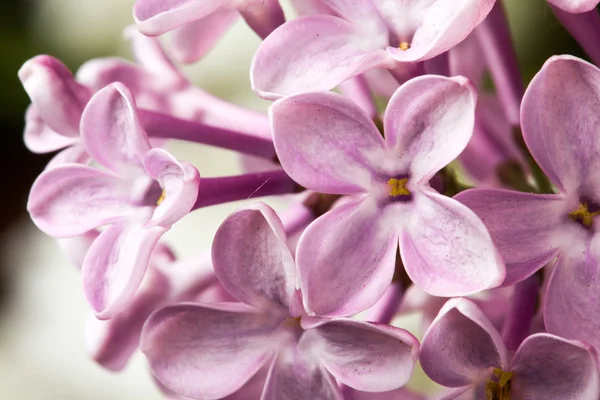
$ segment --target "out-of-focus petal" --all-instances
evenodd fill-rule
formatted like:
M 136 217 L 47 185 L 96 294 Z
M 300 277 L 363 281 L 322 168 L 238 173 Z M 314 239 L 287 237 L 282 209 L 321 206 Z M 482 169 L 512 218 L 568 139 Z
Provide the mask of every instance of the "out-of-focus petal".
M 430 189 L 413 195 L 414 208 L 402 223 L 402 232 L 400 236 L 400 253 L 408 274 L 413 281 L 429 294 L 446 297 L 463 296 L 500 285 L 506 276 L 505 267 L 496 250 L 489 234 L 481 220 L 469 209 L 457 201 L 439 194 Z
M 306 352 L 301 350 L 294 344 L 290 344 L 278 354 L 270 369 L 261 400 L 344 400 L 333 378 L 321 367 L 316 359 Z
M 221 7 L 229 5 L 233 1 L 229 0 L 137 0 L 133 9 L 133 16 L 141 33 L 151 36 L 157 36 L 190 22 L 195 21 L 216 11 Z
M 131 212 L 134 208 L 130 203 L 130 188 L 125 181 L 99 170 L 83 165 L 68 164 L 44 171 L 35 181 L 30 192 L 27 208 L 35 224 L 44 232 L 55 237 L 68 237 L 78 235 L 100 226 L 118 221 Z
M 328 371 L 340 382 L 358 390 L 376 392 L 389 391 L 400 387 L 407 383 L 411 376 L 418 357 L 419 344 L 416 338 L 407 331 L 402 329 L 389 326 L 346 319 L 325 321 L 312 327 L 302 336 L 299 346 L 302 350 L 313 354 Z
M 92 93 L 89 89 L 76 82 L 68 68 L 57 59 L 46 55 L 41 55 L 28 60 L 21 68 L 17 74 L 42 120 L 54 131 L 63 136 L 75 138 L 79 136 L 79 126 L 81 114 Z
M 420 358 L 421 365 L 426 374 L 434 381 L 444 386 L 451 387 L 462 387 L 489 378 L 490 368 L 500 368 L 507 367 L 507 352 L 501 337 L 490 321 L 472 301 L 464 298 L 455 298 L 448 301 L 442 308 L 425 335 L 421 343 Z
M 590 11 L 594 9 L 598 5 L 599 1 L 597 0 L 548 0 L 548 2 L 556 6 L 565 11 L 572 13 L 581 13 Z
M 404 15 L 398 16 L 392 21 L 394 31 L 411 45 L 405 51 L 395 47 L 387 47 L 388 53 L 398 61 L 407 62 L 423 61 L 434 57 L 452 48 L 466 38 L 476 26 L 480 24 L 490 12 L 496 0 L 436 0 L 427 2 L 413 1 L 404 3 Z M 378 0 L 380 9 L 384 8 L 386 1 Z M 396 8 L 399 12 L 399 7 L 385 7 L 390 10 Z
M 560 238 L 565 235 L 561 231 L 569 221 L 565 218 L 568 205 L 563 196 L 534 194 L 498 189 L 473 189 L 459 193 L 455 198 L 476 213 L 486 226 L 498 250 L 502 256 L 506 265 L 507 273 L 504 285 L 511 285 L 528 277 L 547 263 L 559 253 L 561 243 Z
M 183 396 L 195 398 L 220 398 L 233 393 L 243 386 L 282 346 L 271 333 L 283 320 L 259 312 L 254 309 L 236 304 L 225 304 L 206 306 L 186 303 L 163 308 L 151 315 L 143 329 L 142 335 L 141 348 L 147 357 L 154 376 L 166 387 Z
M 600 168 L 600 143 L 597 139 L 597 130 L 600 123 L 600 113 L 597 112 L 600 101 L 600 70 L 595 66 L 580 59 L 567 55 L 551 57 L 530 83 L 524 96 L 521 109 L 521 119 L 524 139 L 534 158 L 550 179 L 562 191 L 574 195 L 598 196 L 600 192 L 600 182 L 597 178 L 597 172 Z
M 136 176 L 143 172 L 143 163 L 144 157 L 151 147 L 137 114 L 136 103 L 130 90 L 121 83 L 113 83 L 97 92 L 89 102 L 83 113 L 81 121 L 81 133 L 83 142 L 87 150 L 93 159 L 108 169 L 125 176 Z
M 172 32 L 171 43 L 171 51 L 175 59 L 183 63 L 193 63 L 199 60 L 212 49 L 237 19 L 239 15 L 235 10 L 224 8 L 216 11 L 206 16 L 177 28 Z
M 198 170 L 190 164 L 178 162 L 171 154 L 162 149 L 155 148 L 149 151 L 146 155 L 144 161 L 145 168 L 150 177 L 158 181 L 163 191 L 163 193 L 153 214 L 151 219 L 148 221 L 147 226 L 154 226 L 159 225 L 167 228 L 188 214 L 194 205 L 197 199 L 200 181 L 200 176 Z
M 286 244 L 286 236 L 281 222 L 276 213 L 268 206 L 262 203 L 258 203 L 250 207 L 234 212 L 222 223 L 215 235 L 213 242 L 212 259 L 216 274 L 221 284 L 240 301 L 265 310 L 280 308 L 287 313 L 290 300 L 295 291 L 296 278 L 295 265 L 292 255 Z
M 354 390 L 351 389 L 344 392 L 345 398 L 347 400 L 428 400 L 424 395 L 418 394 L 406 388 L 400 388 L 392 391 L 375 393 L 371 392 L 366 392 Z
M 82 271 L 84 293 L 90 305 L 99 319 L 110 319 L 120 312 L 128 305 L 143 279 L 152 251 L 160 238 L 166 231 L 163 227 L 144 229 L 142 224 L 134 222 L 121 222 L 108 228 L 95 240 L 85 256 Z
M 566 400 L 593 399 L 597 398 L 600 391 L 600 379 L 598 374 L 597 357 L 596 351 L 590 346 L 576 341 L 566 340 L 556 336 L 542 333 L 530 336 L 524 341 L 516 352 L 511 370 L 514 374 L 511 383 L 511 397 L 522 399 Z
M 52 169 L 59 166 L 67 164 L 87 164 L 91 159 L 84 146 L 80 142 L 73 145 L 60 151 L 50 160 L 46 166 L 46 169 Z
M 384 119 L 384 130 L 388 146 L 403 164 L 408 164 L 411 178 L 426 182 L 439 170 L 456 158 L 464 149 L 472 135 L 475 115 L 476 92 L 470 83 L 463 77 L 448 78 L 439 76 L 424 76 L 410 80 L 397 90 L 388 103 Z
M 237 9 L 252 30 L 263 39 L 265 38 L 277 28 L 285 22 L 285 18 L 283 10 L 278 0 L 249 0 L 237 7 Z
M 370 42 L 371 38 L 367 42 L 355 25 L 343 19 L 326 15 L 317 15 L 298 18 L 288 22 L 277 29 L 262 42 L 253 59 L 251 67 L 251 82 L 253 90 L 263 98 L 273 100 L 289 95 L 324 90 L 330 90 L 345 80 L 373 68 L 386 66 L 390 61 L 382 46 Z
M 271 121 L 274 143 L 279 160 L 286 171 L 295 181 L 308 188 L 322 193 L 345 194 L 359 193 L 366 190 L 370 187 L 374 175 L 381 173 L 379 165 L 385 165 L 385 160 L 389 158 L 385 150 L 385 144 L 375 125 L 361 109 L 349 100 L 340 95 L 332 93 L 311 93 L 287 97 L 274 103 L 269 112 Z
M 600 234 L 596 234 L 582 254 L 575 245 L 563 251 L 553 272 L 545 295 L 544 312 L 544 322 L 548 332 L 570 339 L 575 339 L 589 343 L 600 349 L 600 321 L 594 317 L 600 310 L 600 259 Z
M 175 81 L 180 80 L 183 84 L 187 83 L 185 78 L 181 72 L 177 69 L 165 52 L 159 39 L 141 34 L 135 26 L 130 26 L 125 29 L 124 34 L 125 38 L 129 39 L 131 43 L 133 52 L 138 63 L 142 66 L 144 70 L 166 81 L 170 80 Z
M 367 198 L 346 204 L 331 210 L 308 226 L 301 237 L 298 245 L 296 257 L 305 308 L 311 313 L 318 315 L 350 315 L 364 310 L 372 305 L 382 296 L 392 280 L 398 236 L 395 224 L 396 215 Z
M 123 369 L 139 345 L 142 328 L 148 316 L 166 301 L 169 291 L 168 281 L 164 275 L 156 270 L 149 270 L 139 290 L 127 308 L 110 320 L 99 320 L 95 317 L 90 319 L 86 325 L 86 346 L 93 359 L 102 366 L 112 371 L 119 371 Z
M 71 145 L 79 141 L 79 137 L 74 137 L 64 136 L 51 129 L 45 122 L 40 114 L 37 110 L 35 105 L 31 104 L 26 111 L 25 122 L 24 139 L 26 147 L 31 151 L 37 153 L 45 153 L 57 150 Z
M 471 386 L 467 386 L 452 388 L 442 393 L 436 400 L 452 400 L 456 399 L 461 400 L 469 400 L 474 399 L 476 395 L 472 392 L 467 392 L 474 387 L 470 385 Z
M 85 256 L 94 241 L 101 233 L 95 229 L 74 237 L 57 239 L 56 241 L 58 246 L 66 257 L 78 268 L 82 268 Z

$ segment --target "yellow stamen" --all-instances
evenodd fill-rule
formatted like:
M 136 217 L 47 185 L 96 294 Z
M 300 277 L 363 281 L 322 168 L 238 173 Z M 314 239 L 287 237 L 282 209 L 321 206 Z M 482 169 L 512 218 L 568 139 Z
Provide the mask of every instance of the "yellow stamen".
M 406 187 L 407 181 L 408 183 L 408 178 L 396 179 L 397 178 L 392 178 L 387 181 L 387 183 L 390 189 L 390 195 L 393 197 L 404 195 L 410 195 L 411 193 Z
M 584 202 L 579 205 L 579 208 L 569 214 L 569 218 L 576 222 L 580 222 L 584 226 L 587 228 L 591 228 L 594 216 L 600 215 L 600 211 L 589 212 L 589 205 Z
M 399 49 L 403 51 L 408 51 L 406 50 L 410 49 L 410 44 L 407 42 L 404 41 L 400 43 L 399 48 Z
M 161 194 L 161 195 L 157 201 L 157 205 L 159 205 L 164 201 L 166 197 L 166 193 L 164 189 Z
M 487 400 L 510 400 L 510 382 L 514 375 L 514 372 L 506 372 L 496 367 L 493 372 L 498 379 L 498 381 L 491 380 L 491 379 L 487 381 L 485 391 Z

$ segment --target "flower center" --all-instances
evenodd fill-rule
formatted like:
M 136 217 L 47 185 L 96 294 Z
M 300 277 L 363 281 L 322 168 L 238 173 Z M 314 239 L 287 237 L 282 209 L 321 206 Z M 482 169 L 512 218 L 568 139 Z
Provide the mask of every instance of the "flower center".
M 402 42 L 401 42 L 398 48 L 403 51 L 405 51 L 409 50 L 411 46 L 410 45 L 408 42 L 404 41 Z
M 158 205 L 159 205 L 164 201 L 166 197 L 166 193 L 165 190 L 162 190 L 162 192 L 156 203 Z
M 405 187 L 408 181 L 408 178 L 399 178 L 401 179 L 394 178 L 390 178 L 387 182 L 389 189 L 389 195 L 395 198 L 401 196 L 410 196 L 411 192 Z
M 592 227 L 593 217 L 600 215 L 600 208 L 594 205 L 590 206 L 589 202 L 582 201 L 577 209 L 573 211 L 568 215 L 570 219 L 574 221 L 579 223 L 588 229 Z
M 487 381 L 485 391 L 487 400 L 510 400 L 510 386 L 511 380 L 514 376 L 514 372 L 506 372 L 498 368 L 494 368 L 494 375 L 491 379 Z

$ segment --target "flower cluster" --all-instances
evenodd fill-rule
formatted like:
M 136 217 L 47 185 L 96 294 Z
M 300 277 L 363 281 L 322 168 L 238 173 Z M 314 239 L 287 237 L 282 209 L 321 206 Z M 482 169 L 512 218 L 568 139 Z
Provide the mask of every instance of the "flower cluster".
M 83 291 L 94 313 L 87 328 L 89 351 L 96 362 L 113 371 L 121 370 L 135 351 L 142 350 L 160 390 L 170 399 L 325 400 L 423 399 L 425 395 L 406 387 L 418 360 L 430 380 L 448 388 L 439 399 L 600 399 L 600 379 L 596 349 L 600 349 L 600 322 L 591 316 L 600 311 L 600 74 L 598 66 L 568 55 L 549 58 L 525 90 L 500 0 L 295 0 L 295 19 L 285 15 L 278 0 L 136 0 L 133 11 L 136 26 L 126 29 L 137 62 L 110 58 L 89 61 L 74 75 L 54 57 L 38 56 L 25 63 L 18 74 L 32 102 L 26 114 L 25 143 L 32 152 L 59 151 L 32 186 L 27 207 L 36 227 L 57 240 L 65 255 L 81 268 Z M 266 115 L 231 104 L 193 86 L 176 64 L 198 62 L 239 15 L 263 39 L 248 70 L 255 94 L 273 102 Z M 161 237 L 193 210 L 221 203 L 273 195 L 288 195 L 290 207 L 280 215 L 261 201 L 239 209 L 224 220 L 215 235 L 211 251 L 192 259 L 178 260 Z M 168 140 L 181 140 L 221 147 L 264 159 L 271 169 L 255 173 L 249 161 L 243 175 L 206 178 L 194 167 L 162 149 Z M 595 0 L 547 0 L 557 16 L 596 63 L 600 63 L 600 17 Z M 410 333 L 395 317 L 418 312 L 422 324 Z M 484 90 L 484 75 L 490 73 L 495 91 Z M 171 41 L 165 46 L 155 37 L 169 32 Z

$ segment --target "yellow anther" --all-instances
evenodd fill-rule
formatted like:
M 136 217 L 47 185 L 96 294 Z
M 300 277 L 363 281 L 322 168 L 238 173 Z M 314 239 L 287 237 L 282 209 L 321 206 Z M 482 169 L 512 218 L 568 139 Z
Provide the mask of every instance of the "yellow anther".
M 390 189 L 390 195 L 393 197 L 404 195 L 410 195 L 411 193 L 406 187 L 407 181 L 408 183 L 408 178 L 404 178 L 398 179 L 394 178 L 390 178 L 387 182 Z
M 164 201 L 166 197 L 166 193 L 165 190 L 163 190 L 160 197 L 159 197 L 157 201 L 157 205 L 159 205 Z
M 569 214 L 569 218 L 576 222 L 580 223 L 587 228 L 591 228 L 594 216 L 600 215 L 600 210 L 592 212 L 589 211 L 589 205 L 584 202 L 579 205 L 578 209 L 577 209 Z
M 406 50 L 410 49 L 410 44 L 407 42 L 404 41 L 400 43 L 399 48 L 399 49 L 403 51 L 408 51 Z
M 499 368 L 495 368 L 493 372 L 498 379 L 497 381 L 491 379 L 487 381 L 485 391 L 487 400 L 510 400 L 510 382 L 514 375 L 514 372 L 505 372 Z

